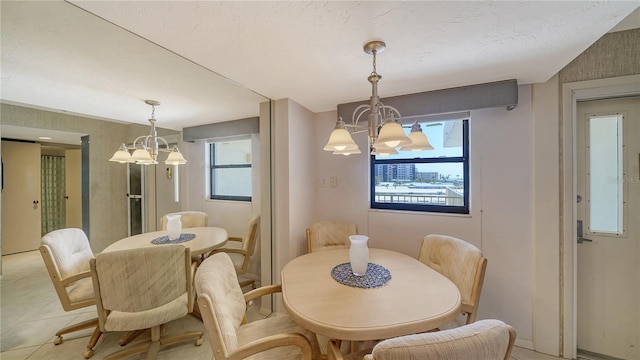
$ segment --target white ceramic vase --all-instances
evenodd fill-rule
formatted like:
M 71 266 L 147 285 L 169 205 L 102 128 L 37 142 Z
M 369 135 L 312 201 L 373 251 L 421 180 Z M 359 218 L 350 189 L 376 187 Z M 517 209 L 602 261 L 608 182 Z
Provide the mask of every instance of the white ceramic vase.
M 350 235 L 349 238 L 351 244 L 349 250 L 349 256 L 353 274 L 357 276 L 363 276 L 366 274 L 369 258 L 369 252 L 367 243 L 369 238 L 364 235 Z
M 181 233 L 182 228 L 181 219 L 181 215 L 177 214 L 175 215 L 167 215 L 167 224 L 166 226 L 168 238 L 171 240 L 175 240 L 179 238 Z

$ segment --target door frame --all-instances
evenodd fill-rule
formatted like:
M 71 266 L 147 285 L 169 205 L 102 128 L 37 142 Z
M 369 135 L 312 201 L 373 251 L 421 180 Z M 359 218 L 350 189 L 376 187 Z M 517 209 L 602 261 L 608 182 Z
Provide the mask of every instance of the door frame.
M 575 225 L 577 220 L 577 168 L 576 133 L 577 119 L 576 112 L 577 102 L 591 100 L 640 95 L 640 75 L 627 76 L 569 83 L 563 84 L 562 93 L 563 142 L 562 149 L 562 172 L 563 176 L 562 185 L 563 190 L 561 208 L 562 228 L 560 242 L 560 249 L 564 253 L 560 276 L 562 280 L 561 307 L 561 340 L 564 357 L 577 358 L 577 234 Z

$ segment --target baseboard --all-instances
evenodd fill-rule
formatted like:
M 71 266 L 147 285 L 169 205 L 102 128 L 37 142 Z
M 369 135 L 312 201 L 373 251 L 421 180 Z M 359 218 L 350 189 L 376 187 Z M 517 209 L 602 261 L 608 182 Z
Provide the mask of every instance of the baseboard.
M 526 349 L 535 351 L 534 348 L 533 342 L 530 340 L 526 340 L 518 338 L 516 338 L 514 345 Z

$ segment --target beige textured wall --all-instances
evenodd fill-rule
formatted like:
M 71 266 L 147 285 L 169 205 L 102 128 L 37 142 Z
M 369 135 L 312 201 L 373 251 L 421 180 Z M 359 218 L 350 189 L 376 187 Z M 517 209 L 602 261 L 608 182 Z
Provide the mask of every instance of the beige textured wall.
M 0 104 L 0 117 L 2 124 L 27 127 L 84 133 L 90 135 L 90 232 L 89 236 L 93 252 L 100 252 L 111 243 L 127 236 L 126 168 L 124 165 L 108 161 L 120 144 L 136 136 L 148 133 L 149 127 L 128 125 L 29 108 L 5 104 Z M 161 134 L 166 132 L 158 130 Z
M 564 83 L 633 75 L 640 73 L 640 29 L 633 29 L 633 30 L 611 33 L 605 35 L 575 59 L 559 72 L 559 81 L 561 88 Z

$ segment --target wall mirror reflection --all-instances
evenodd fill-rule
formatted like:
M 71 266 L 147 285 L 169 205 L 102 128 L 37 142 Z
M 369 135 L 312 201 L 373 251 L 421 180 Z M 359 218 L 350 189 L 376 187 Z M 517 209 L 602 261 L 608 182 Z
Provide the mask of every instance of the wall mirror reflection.
M 136 233 L 160 230 L 159 218 L 166 213 L 187 210 L 207 212 L 210 226 L 225 228 L 230 236 L 242 237 L 251 215 L 261 215 L 262 219 L 255 260 L 248 275 L 259 282 L 270 282 L 270 198 L 260 189 L 269 187 L 269 157 L 261 157 L 262 149 L 270 147 L 270 100 L 197 64 L 67 2 L 2 2 L 2 114 L 0 128 L 2 139 L 3 175 L 24 174 L 25 180 L 6 178 L 2 199 L 2 255 L 37 250 L 43 232 L 62 227 L 79 227 L 85 230 L 94 253 L 99 253 L 113 243 Z M 210 198 L 206 154 L 212 141 L 220 141 L 209 137 L 183 139 L 183 129 L 249 119 L 258 125 L 247 132 L 240 131 L 232 136 L 250 140 L 253 155 L 245 158 L 251 161 L 252 172 L 241 172 L 253 192 L 240 201 Z M 154 110 L 158 135 L 178 146 L 188 163 L 176 167 L 163 163 L 168 154 L 160 153 L 157 165 L 120 164 L 108 161 L 122 144 L 131 144 L 137 137 L 150 134 L 150 108 L 146 101 L 152 99 L 160 103 Z M 73 209 L 61 207 L 59 211 L 44 211 L 44 182 L 39 181 L 44 157 L 60 159 L 58 168 L 74 172 L 56 178 L 73 180 L 55 191 L 62 204 L 74 202 Z M 8 194 L 26 193 L 12 188 L 17 183 L 32 185 L 33 191 L 25 199 L 16 199 Z M 29 154 L 31 160 L 11 157 L 16 153 L 22 157 Z

